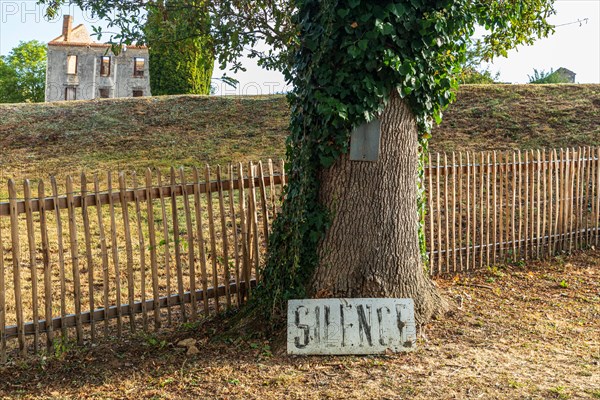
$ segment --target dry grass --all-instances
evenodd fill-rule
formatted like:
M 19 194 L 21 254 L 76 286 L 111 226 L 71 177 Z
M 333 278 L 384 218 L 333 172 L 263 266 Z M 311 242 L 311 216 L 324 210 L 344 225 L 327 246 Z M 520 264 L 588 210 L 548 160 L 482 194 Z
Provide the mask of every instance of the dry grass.
M 289 357 L 274 343 L 251 337 L 228 339 L 221 335 L 223 320 L 200 325 L 191 325 L 157 336 L 141 336 L 92 348 L 72 349 L 58 359 L 53 358 L 8 366 L 0 370 L 0 396 L 15 398 L 68 398 L 171 399 L 207 397 L 218 399 L 320 399 L 324 398 L 381 399 L 483 398 L 488 399 L 600 399 L 600 253 L 594 251 L 565 258 L 556 258 L 549 262 L 535 263 L 523 268 L 491 269 L 485 272 L 435 280 L 452 305 L 451 311 L 426 326 L 415 353 L 374 357 Z M 174 344 L 183 337 L 197 338 L 201 351 L 201 355 L 186 357 Z
M 168 96 L 164 97 L 11 105 L 0 105 L 0 199 L 6 198 L 6 181 L 9 177 L 38 179 L 55 173 L 61 183 L 65 175 L 84 171 L 90 175 L 118 169 L 141 170 L 148 166 L 160 167 L 214 164 L 284 157 L 289 118 L 287 103 L 283 96 L 253 97 Z M 457 101 L 446 113 L 442 125 L 435 129 L 430 147 L 432 151 L 480 150 L 600 145 L 600 85 L 468 85 L 460 88 Z

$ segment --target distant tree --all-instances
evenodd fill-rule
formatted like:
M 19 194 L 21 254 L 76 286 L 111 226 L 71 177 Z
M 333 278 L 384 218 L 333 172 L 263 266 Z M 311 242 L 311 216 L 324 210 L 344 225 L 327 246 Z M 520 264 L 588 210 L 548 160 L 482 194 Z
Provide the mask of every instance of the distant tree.
M 500 73 L 492 74 L 489 68 L 482 68 L 482 62 L 484 61 L 482 44 L 479 40 L 469 45 L 465 53 L 465 61 L 463 64 L 461 73 L 458 76 L 458 84 L 490 84 L 498 82 Z
M 46 59 L 46 45 L 38 41 L 35 40 L 27 42 L 20 42 L 18 46 L 12 49 L 8 55 L 0 58 L 0 103 L 6 103 L 35 102 L 43 102 L 45 95 Z
M 528 75 L 529 83 L 536 84 L 547 84 L 566 83 L 570 83 L 567 77 L 561 74 L 557 73 L 551 68 L 549 72 L 542 70 L 538 70 L 534 68 L 533 75 Z
M 208 26 L 202 27 L 202 21 L 208 25 L 208 9 L 202 7 L 203 1 L 161 0 L 156 2 L 151 2 L 147 4 L 148 15 L 144 30 L 149 47 L 150 63 L 150 82 L 153 95 L 198 94 L 210 94 L 211 80 L 215 59 L 213 45 Z

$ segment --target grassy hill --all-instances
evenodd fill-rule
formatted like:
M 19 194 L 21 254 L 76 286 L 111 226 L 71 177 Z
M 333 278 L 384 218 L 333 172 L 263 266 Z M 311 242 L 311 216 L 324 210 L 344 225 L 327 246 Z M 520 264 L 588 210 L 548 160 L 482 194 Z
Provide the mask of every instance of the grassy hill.
M 0 105 L 0 177 L 3 182 L 9 177 L 45 177 L 51 174 L 59 176 L 84 171 L 91 173 L 117 169 L 140 169 L 147 166 L 194 165 L 211 164 L 284 157 L 289 113 L 285 98 L 281 96 L 259 97 L 228 97 L 172 96 L 135 99 L 119 99 L 36 104 Z M 430 147 L 432 151 L 444 151 L 600 145 L 600 85 L 493 85 L 460 87 L 457 101 L 448 111 L 441 126 L 435 128 Z

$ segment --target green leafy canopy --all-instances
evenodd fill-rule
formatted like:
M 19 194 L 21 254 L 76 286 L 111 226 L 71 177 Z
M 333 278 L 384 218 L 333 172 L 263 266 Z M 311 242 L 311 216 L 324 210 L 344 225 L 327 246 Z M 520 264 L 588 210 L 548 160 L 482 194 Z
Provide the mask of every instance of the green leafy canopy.
M 46 45 L 36 40 L 27 42 L 21 42 L 6 56 L 0 56 L 0 103 L 43 102 L 45 98 L 46 54 Z

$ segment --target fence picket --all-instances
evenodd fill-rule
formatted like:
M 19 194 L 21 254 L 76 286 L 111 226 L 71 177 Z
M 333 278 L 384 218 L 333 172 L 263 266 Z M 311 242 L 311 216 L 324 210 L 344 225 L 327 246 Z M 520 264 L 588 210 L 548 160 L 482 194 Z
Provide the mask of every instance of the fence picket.
M 206 164 L 205 175 L 205 182 L 207 183 L 206 196 L 207 201 L 208 221 L 210 240 L 212 267 L 212 281 L 214 289 L 218 287 L 218 269 L 217 264 L 216 237 L 214 222 L 214 212 L 212 198 L 212 191 L 210 183 L 211 174 L 210 171 L 210 167 Z M 219 297 L 217 292 L 215 291 L 214 295 L 215 307 L 216 311 L 219 312 Z
M 92 252 L 91 236 L 87 202 L 82 199 L 81 207 L 84 230 L 85 249 L 86 259 L 86 266 L 88 274 L 88 301 L 90 310 L 95 310 L 94 293 L 94 268 Z M 87 195 L 87 179 L 84 173 L 81 173 L 80 178 L 81 194 L 81 198 L 85 199 Z M 90 321 L 90 337 L 92 342 L 96 341 L 95 329 L 95 321 L 92 317 Z
M 83 345 L 83 330 L 81 312 L 81 286 L 79 264 L 79 257 L 77 233 L 77 225 L 75 216 L 74 195 L 73 181 L 71 176 L 67 176 L 66 181 L 67 200 L 70 243 L 72 265 L 73 283 L 74 303 L 75 311 L 76 331 L 77 341 L 79 345 Z
M 17 328 L 19 347 L 20 352 L 24 357 L 26 354 L 26 346 L 24 328 L 25 323 L 23 313 L 21 285 L 21 256 L 18 221 L 17 196 L 15 183 L 11 178 L 8 182 L 8 186 L 10 209 L 11 238 L 12 244 L 13 270 L 13 286 L 15 301 L 15 308 L 17 323 Z
M 178 293 L 181 299 L 184 297 L 183 269 L 181 255 L 181 242 L 178 215 L 178 205 L 176 192 L 175 188 L 177 184 L 176 181 L 176 175 L 175 168 L 171 167 L 170 171 L 171 193 L 171 206 L 173 230 L 173 244 L 175 255 L 175 262 Z M 180 304 L 181 319 L 185 322 L 187 322 L 187 314 L 184 301 L 183 300 Z
M 217 186 L 219 206 L 219 210 L 221 226 L 222 246 L 224 276 L 225 288 L 226 307 L 229 309 L 231 305 L 230 281 L 231 281 L 229 266 L 229 241 L 228 237 L 226 219 L 224 201 L 224 194 L 221 170 L 221 166 L 218 164 L 216 171 Z M 266 212 L 266 196 L 265 199 L 265 207 L 264 211 Z
M 459 263 L 458 270 L 462 272 L 464 268 L 463 259 L 463 195 L 463 159 L 462 152 L 459 152 L 458 159 L 459 159 L 458 174 L 457 180 L 459 187 L 458 193 L 459 221 L 459 225 L 454 228 L 459 229 L 458 236 L 458 251 Z M 456 271 L 456 266 L 454 270 Z
M 154 326 L 157 331 L 161 326 L 160 309 L 159 294 L 158 271 L 158 261 L 157 248 L 156 231 L 153 200 L 150 195 L 150 193 L 152 186 L 152 172 L 150 168 L 147 168 L 145 172 L 145 179 L 146 207 L 148 223 L 148 233 L 150 256 L 150 266 L 151 268 L 153 295 Z M 158 189 L 162 192 L 162 187 Z
M 140 283 L 140 295 L 142 315 L 142 326 L 144 331 L 148 332 L 148 317 L 146 299 L 147 301 L 146 292 L 146 250 L 144 234 L 142 226 L 142 217 L 140 201 L 138 189 L 138 180 L 136 172 L 132 170 L 132 175 L 134 198 L 136 221 L 139 251 Z M 149 220 L 148 223 L 149 226 L 153 224 L 153 220 Z
M 30 180 L 26 179 L 24 182 L 24 202 L 26 218 L 26 223 L 28 243 L 30 276 L 31 280 L 31 295 L 32 303 L 33 321 L 39 321 L 38 292 L 37 264 L 36 255 L 35 235 L 33 217 Z M 39 324 L 34 324 L 34 353 L 38 354 L 39 348 Z
M 111 245 L 114 273 L 115 295 L 116 299 L 117 329 L 117 335 L 120 339 L 122 335 L 122 308 L 120 307 L 121 303 L 121 283 L 120 276 L 121 276 L 119 260 L 117 236 L 117 231 L 112 186 L 112 172 L 107 172 L 107 185 L 108 191 L 110 223 Z
M 470 261 L 471 253 L 470 249 L 471 239 L 470 233 L 471 229 L 471 223 L 470 225 L 471 217 L 471 159 L 469 153 L 470 152 L 466 152 L 466 168 L 467 172 L 466 189 L 466 230 L 467 228 L 466 235 L 465 243 L 466 251 L 466 257 L 465 270 L 469 270 L 470 266 Z
M 455 152 L 452 152 L 452 207 L 452 256 L 452 271 L 456 271 L 457 262 L 456 249 L 457 249 L 456 244 L 456 232 L 457 228 L 456 219 L 456 182 L 457 178 L 456 167 L 456 157 Z M 450 272 L 450 268 L 448 268 L 446 272 Z
M 233 177 L 234 173 L 232 164 L 229 164 L 228 170 L 229 178 L 229 210 L 231 218 L 233 236 L 235 277 L 236 299 L 238 307 L 242 304 L 240 294 L 240 284 L 241 280 L 240 271 L 239 246 L 238 233 L 237 221 L 234 202 L 234 179 Z M 271 190 L 273 205 L 273 210 L 275 210 L 275 199 L 274 184 Z M 271 160 L 269 160 L 270 175 L 273 179 L 273 166 Z M 272 178 L 271 182 L 273 182 Z
M 245 285 L 245 296 L 249 296 L 251 293 L 251 287 L 250 283 L 251 277 L 251 268 L 250 257 L 249 240 L 248 227 L 249 223 L 246 222 L 245 194 L 243 172 L 243 165 L 240 161 L 238 164 L 238 199 L 242 239 L 241 243 L 242 247 L 242 274 Z
M 187 183 L 183 167 L 180 167 L 179 174 L 182 187 L 182 191 L 186 228 L 188 247 L 188 265 L 190 286 L 191 306 L 191 310 L 190 317 L 193 322 L 197 319 L 197 307 L 196 284 L 194 241 L 192 222 L 191 217 L 191 210 L 189 202 L 189 193 L 187 187 Z
M 96 210 L 97 216 L 99 237 L 102 260 L 103 286 L 103 303 L 104 335 L 105 337 L 109 335 L 109 321 L 108 312 L 110 304 L 109 301 L 109 289 L 110 285 L 109 278 L 109 259 L 104 226 L 102 208 L 100 198 L 99 179 L 97 174 L 94 175 L 94 189 Z
M 40 230 L 42 249 L 43 272 L 44 278 L 44 302 L 45 308 L 44 313 L 46 321 L 53 321 L 52 302 L 52 289 L 50 256 L 48 228 L 45 202 L 40 202 L 39 212 Z M 53 324 L 46 324 L 46 343 L 48 351 L 52 349 L 54 338 L 54 333 Z M 43 179 L 38 182 L 38 198 L 42 199 L 46 199 Z M 3 261 L 3 253 L 1 235 L 0 230 L 0 269 L 4 270 Z M 3 296 L 4 288 L 4 278 L 0 277 L 0 290 L 2 293 L 0 296 Z M 0 319 L 0 329 L 4 329 L 4 321 Z M 3 311 L 0 305 L 0 313 Z
M 51 176 L 51 184 L 53 196 L 53 200 L 56 223 L 57 241 L 57 249 L 59 261 L 60 300 L 61 318 L 61 330 L 63 338 L 67 338 L 67 328 L 65 323 L 66 311 L 66 289 L 65 268 L 64 253 L 63 234 L 61 214 L 59 206 L 59 198 L 57 184 L 55 177 Z
M 4 364 L 7 360 L 7 341 L 5 328 L 6 326 L 6 275 L 4 260 L 4 245 L 2 235 L 2 220 L 0 220 L 0 363 Z
M 438 194 L 436 197 L 436 205 L 438 221 L 437 237 L 438 259 L 437 272 L 438 274 L 442 272 L 442 223 L 442 215 L 440 199 L 440 169 L 441 171 L 440 155 L 441 154 L 437 153 L 436 164 L 436 193 Z
M 161 208 L 161 213 L 163 232 L 164 256 L 165 262 L 165 274 L 167 298 L 167 321 L 168 325 L 172 325 L 171 294 L 172 294 L 171 287 L 170 247 L 169 231 L 166 208 L 166 203 L 163 184 L 160 169 L 157 168 L 156 171 L 159 188 L 159 197 Z
M 196 223 L 196 230 L 198 238 L 198 245 L 200 256 L 201 278 L 204 312 L 207 316 L 209 312 L 208 293 L 208 282 L 206 260 L 205 242 L 203 230 L 203 223 L 201 207 L 200 186 L 198 169 L 194 166 L 193 171 L 194 189 L 194 207 Z

